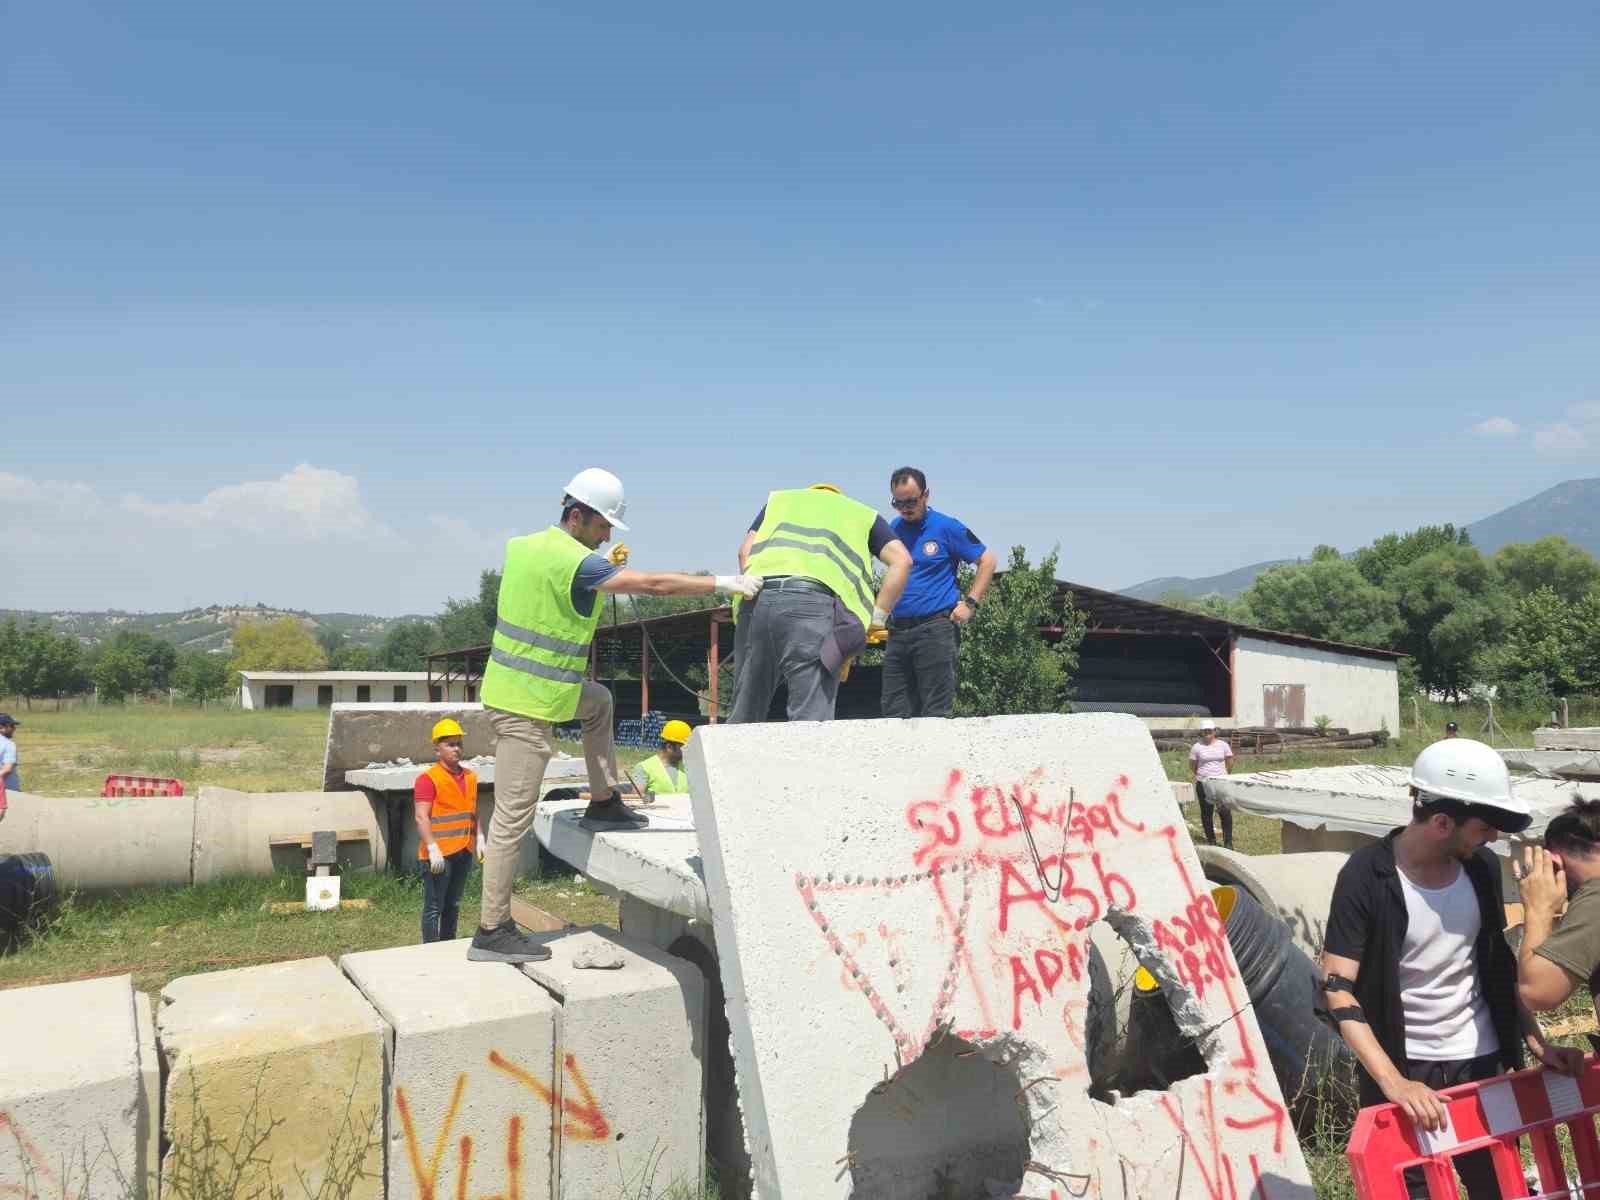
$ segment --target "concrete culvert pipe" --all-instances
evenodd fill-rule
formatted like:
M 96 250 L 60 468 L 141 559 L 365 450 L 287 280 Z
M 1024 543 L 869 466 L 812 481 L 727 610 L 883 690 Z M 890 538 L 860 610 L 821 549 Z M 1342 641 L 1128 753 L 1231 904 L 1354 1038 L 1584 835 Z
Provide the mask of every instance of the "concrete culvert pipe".
M 1349 856 L 1341 852 L 1315 852 L 1273 855 L 1246 855 L 1218 847 L 1202 845 L 1195 847 L 1205 876 L 1213 884 L 1235 886 L 1248 893 L 1268 916 L 1286 924 L 1296 946 L 1315 963 L 1320 961 L 1328 911 L 1336 878 Z

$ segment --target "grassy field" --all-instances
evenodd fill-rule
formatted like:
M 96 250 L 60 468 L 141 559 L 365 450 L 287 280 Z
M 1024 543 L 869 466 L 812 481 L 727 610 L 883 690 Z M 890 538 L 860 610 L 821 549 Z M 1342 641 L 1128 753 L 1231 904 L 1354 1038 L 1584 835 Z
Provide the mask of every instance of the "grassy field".
M 346 875 L 343 895 L 373 901 L 368 910 L 275 916 L 264 910 L 267 902 L 304 896 L 299 876 L 230 881 L 197 887 L 154 889 L 91 899 L 69 898 L 52 929 L 0 962 L 0 989 L 130 972 L 138 989 L 157 993 L 172 977 L 286 959 L 412 944 L 420 939 L 421 888 L 414 876 Z M 250 791 L 317 789 L 328 717 L 322 710 L 269 712 L 158 706 L 107 706 L 21 713 L 20 760 L 30 791 L 48 795 L 95 795 L 109 772 L 178 776 L 189 789 L 213 783 Z M 1482 708 L 1427 705 L 1421 729 L 1405 728 L 1382 749 L 1238 758 L 1239 771 L 1363 763 L 1406 764 L 1454 718 L 1467 736 L 1476 735 L 1486 716 Z M 536 905 L 576 923 L 616 923 L 616 902 L 574 875 L 519 884 L 519 893 Z M 1304 1143 L 1308 1163 L 1320 1200 L 1347 1200 L 1354 1195 L 1342 1152 L 1348 1130 L 1327 1125 Z M 1279 822 L 1240 813 L 1235 824 L 1235 848 L 1251 855 L 1279 852 Z M 1500 716 L 1501 744 L 1529 745 L 1538 715 Z M 460 930 L 470 931 L 478 915 L 480 873 L 475 869 L 464 898 Z M 1188 778 L 1184 753 L 1162 755 L 1169 778 Z M 1583 991 L 1557 1016 L 1588 1014 L 1593 1006 Z M 1184 809 L 1192 838 L 1202 837 L 1195 804 Z M 1573 723 L 1600 723 L 1600 713 L 1573 711 Z M 625 767 L 644 757 L 639 751 L 621 751 Z

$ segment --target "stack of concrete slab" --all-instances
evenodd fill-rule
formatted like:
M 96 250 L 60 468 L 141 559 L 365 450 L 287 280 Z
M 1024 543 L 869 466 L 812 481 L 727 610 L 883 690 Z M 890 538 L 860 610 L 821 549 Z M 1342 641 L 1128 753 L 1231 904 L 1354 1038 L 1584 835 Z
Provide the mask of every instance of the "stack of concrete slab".
M 464 728 L 464 754 L 469 758 L 493 753 L 495 735 L 482 703 L 337 703 L 330 706 L 329 728 L 325 747 L 323 788 L 330 791 L 345 788 L 345 772 L 366 767 L 371 763 L 404 758 L 423 764 L 435 760 L 430 733 L 435 722 L 448 717 L 457 720 Z
M 1254 1194 L 1311 1199 L 1312 1186 L 1224 927 L 1145 726 L 1130 716 L 1089 715 L 704 727 L 695 733 L 686 756 L 757 1191 L 763 1200 L 859 1197 L 1106 1195 L 1196 1197 Z M 1179 1033 L 1199 1050 L 1205 1068 L 1156 1093 L 1090 1095 L 1090 1057 L 1105 1032 L 1096 1024 L 1112 1006 L 1091 932 L 1101 924 L 1130 948 L 1157 983 Z
M 155 1197 L 160 1105 L 160 1070 L 148 997 L 133 992 L 129 975 L 0 992 L 0 1027 L 6 1042 L 0 1079 L 0 1182 L 25 1196 Z
M 1533 730 L 1535 749 L 1546 750 L 1574 750 L 1595 751 L 1600 750 L 1600 727 L 1578 727 L 1574 728 L 1541 728 Z

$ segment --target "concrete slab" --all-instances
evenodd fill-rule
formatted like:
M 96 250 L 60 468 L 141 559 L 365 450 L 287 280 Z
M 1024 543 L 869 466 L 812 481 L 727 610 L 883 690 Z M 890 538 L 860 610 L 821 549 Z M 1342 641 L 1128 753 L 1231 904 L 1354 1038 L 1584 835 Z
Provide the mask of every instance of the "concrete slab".
M 24 1196 L 146 1196 L 149 1143 L 141 1138 L 141 1120 L 148 1121 L 131 976 L 124 976 L 0 991 L 0 1030 L 6 1031 L 5 1066 L 0 1072 L 0 1184 L 16 1185 Z
M 168 1148 L 161 1166 L 164 1192 L 184 1173 L 237 1160 L 243 1147 L 257 1145 L 236 1181 L 238 1194 L 268 1194 L 274 1186 L 299 1195 L 302 1180 L 315 1196 L 328 1180 L 344 1180 L 338 1192 L 352 1200 L 381 1200 L 383 1193 L 384 1023 L 362 995 L 327 958 L 315 958 L 173 979 L 162 992 L 156 1025 L 167 1072 L 162 1119 Z
M 532 826 L 535 836 L 552 854 L 570 864 L 601 887 L 683 917 L 707 921 L 711 919 L 689 798 L 685 796 L 664 796 L 638 810 L 651 816 L 650 826 L 640 831 L 593 833 L 577 824 L 585 804 L 578 801 L 540 803 Z
M 213 786 L 203 786 L 194 801 L 192 881 L 202 883 L 237 875 L 264 875 L 280 870 L 303 874 L 306 855 L 299 847 L 274 849 L 269 844 L 274 837 L 326 830 L 366 829 L 367 842 L 340 842 L 338 855 L 341 870 L 382 869 L 387 863 L 387 820 L 380 820 L 371 802 L 360 791 L 249 793 Z
M 362 767 L 345 771 L 342 780 L 350 786 L 386 792 L 395 791 L 411 793 L 417 775 L 433 762 L 431 749 L 415 766 L 397 766 Z M 587 787 L 587 769 L 583 758 L 564 754 L 551 760 L 547 768 L 541 795 L 560 788 Z M 492 757 L 465 764 L 478 774 L 480 789 L 494 787 L 494 761 Z
M 1600 727 L 1579 727 L 1575 728 L 1536 728 L 1533 733 L 1535 748 L 1542 750 L 1600 750 Z
M 49 857 L 61 889 L 94 892 L 141 886 L 189 884 L 196 797 L 47 797 L 9 790 L 7 817 L 0 825 L 0 854 L 42 852 Z
M 159 1191 L 161 1112 L 161 1067 L 151 998 L 147 993 L 135 992 L 133 998 L 138 1054 L 140 1103 L 137 1126 L 137 1134 L 143 1155 L 140 1177 L 146 1194 L 154 1200 Z
M 562 1197 L 664 1195 L 680 1184 L 688 1195 L 699 1196 L 703 1188 L 704 1132 L 702 1109 L 705 1012 L 704 986 L 697 967 L 601 926 L 572 933 L 547 935 L 553 958 L 521 968 L 561 1004 L 558 1026 L 559 1096 L 562 1114 L 559 1165 Z M 590 959 L 621 961 L 616 969 L 593 969 L 583 964 Z
M 1091 1188 L 1133 1196 L 1214 1197 L 1249 1191 L 1310 1200 L 1313 1190 L 1232 951 L 1147 730 L 1135 717 L 1094 715 L 714 726 L 697 729 L 686 756 L 757 1188 L 762 1200 L 825 1200 L 829 1197 L 1023 1194 L 1060 1200 Z M 1090 1098 L 1088 1050 L 1101 1035 L 1094 1022 L 1113 1003 L 1091 971 L 1091 929 L 1107 922 L 1163 985 L 1175 1024 L 1201 1049 L 1207 1069 L 1157 1092 Z
M 323 789 L 332 791 L 348 786 L 344 780 L 347 771 L 403 757 L 418 762 L 431 762 L 434 756 L 430 736 L 431 728 L 440 719 L 453 716 L 464 728 L 464 754 L 469 758 L 493 753 L 495 736 L 483 704 L 444 703 L 334 703 L 330 708 L 328 733 L 325 745 Z
M 472 963 L 466 959 L 467 939 L 345 955 L 339 965 L 389 1025 L 385 1059 L 389 1083 L 387 1161 L 388 1200 L 430 1200 L 435 1196 L 491 1195 L 541 1197 L 563 1194 L 552 1189 L 555 1154 L 552 1114 L 557 1089 L 556 1026 L 558 1008 L 547 992 L 511 965 Z
M 1508 748 L 1498 750 L 1509 768 L 1588 782 L 1600 781 L 1600 751 L 1580 749 L 1540 749 Z

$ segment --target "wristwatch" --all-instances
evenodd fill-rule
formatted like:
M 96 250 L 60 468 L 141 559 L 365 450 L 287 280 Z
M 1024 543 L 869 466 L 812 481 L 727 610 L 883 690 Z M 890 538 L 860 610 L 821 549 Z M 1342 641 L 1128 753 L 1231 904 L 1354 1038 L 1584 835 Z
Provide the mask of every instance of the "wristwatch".
M 977 610 L 981 602 L 979 598 L 971 595 L 968 595 L 962 598 L 962 602 L 975 611 Z

